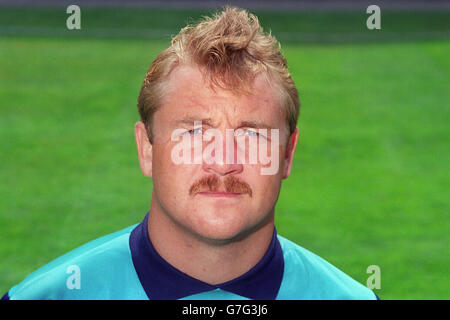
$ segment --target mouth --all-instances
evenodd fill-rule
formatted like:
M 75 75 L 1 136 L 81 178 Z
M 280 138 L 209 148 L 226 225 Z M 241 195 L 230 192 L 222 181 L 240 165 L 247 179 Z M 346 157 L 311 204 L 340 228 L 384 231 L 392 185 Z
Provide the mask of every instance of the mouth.
M 242 195 L 242 193 L 223 192 L 213 191 L 205 191 L 203 192 L 198 192 L 197 195 L 205 196 L 209 197 L 220 198 L 234 198 Z
M 234 176 L 229 176 L 225 178 L 223 182 L 215 175 L 211 174 L 192 184 L 189 190 L 189 195 L 194 196 L 198 195 L 202 196 L 218 198 L 237 198 L 240 196 L 247 194 L 252 198 L 252 190 L 250 186 L 245 182 Z

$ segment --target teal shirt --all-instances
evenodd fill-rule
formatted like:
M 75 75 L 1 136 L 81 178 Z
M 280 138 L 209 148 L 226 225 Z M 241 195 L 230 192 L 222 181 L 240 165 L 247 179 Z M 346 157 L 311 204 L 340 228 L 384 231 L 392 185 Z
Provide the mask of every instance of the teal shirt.
M 263 300 L 273 299 L 290 300 L 355 299 L 362 300 L 378 298 L 373 292 L 313 253 L 277 234 L 275 228 L 271 243 L 265 255 L 257 265 L 240 277 L 219 285 L 211 285 L 191 277 L 174 268 L 161 257 L 152 246 L 147 233 L 148 213 L 143 222 L 90 242 L 58 258 L 29 275 L 20 283 L 10 289 L 3 299 L 20 300 L 45 300 L 49 299 L 60 300 L 94 299 L 105 300 L 189 299 L 202 300 L 254 299 Z

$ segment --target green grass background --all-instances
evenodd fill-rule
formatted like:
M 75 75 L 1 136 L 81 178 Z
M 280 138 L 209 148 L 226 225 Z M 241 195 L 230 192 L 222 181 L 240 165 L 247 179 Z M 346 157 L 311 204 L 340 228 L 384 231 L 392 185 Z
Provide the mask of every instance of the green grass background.
M 449 299 L 449 160 L 450 12 L 382 12 L 382 31 L 368 31 L 365 26 L 366 12 L 256 12 L 264 26 L 280 39 L 293 77 L 299 88 L 302 105 L 299 121 L 300 136 L 291 177 L 284 181 L 276 212 L 276 225 L 279 233 L 321 256 L 360 282 L 366 284 L 368 265 L 378 265 L 381 269 L 381 290 L 373 290 L 383 299 Z M 82 8 L 82 31 L 67 31 L 65 8 L 20 9 L 0 7 L 0 293 L 5 292 L 37 268 L 66 252 L 90 240 L 140 221 L 149 208 L 152 183 L 140 173 L 132 127 L 138 119 L 136 100 L 146 69 L 159 52 L 169 44 L 169 37 L 187 22 L 193 22 L 208 11 L 188 10 Z

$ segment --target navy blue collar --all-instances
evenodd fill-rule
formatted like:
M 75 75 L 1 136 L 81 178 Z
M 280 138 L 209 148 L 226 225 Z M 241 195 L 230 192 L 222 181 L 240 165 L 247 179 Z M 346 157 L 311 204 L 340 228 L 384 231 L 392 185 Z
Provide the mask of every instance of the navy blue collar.
M 263 300 L 271 300 L 276 298 L 281 284 L 284 268 L 284 262 L 282 250 L 277 236 L 275 227 L 272 240 L 267 251 L 263 257 L 254 267 L 244 274 L 239 277 L 218 285 L 211 285 L 191 277 L 172 266 L 161 257 L 154 248 L 148 235 L 148 213 L 142 222 L 131 232 L 130 239 L 130 246 L 133 263 L 141 283 L 149 299 L 156 300 L 173 300 L 183 298 L 191 295 L 213 290 L 219 288 L 250 299 Z

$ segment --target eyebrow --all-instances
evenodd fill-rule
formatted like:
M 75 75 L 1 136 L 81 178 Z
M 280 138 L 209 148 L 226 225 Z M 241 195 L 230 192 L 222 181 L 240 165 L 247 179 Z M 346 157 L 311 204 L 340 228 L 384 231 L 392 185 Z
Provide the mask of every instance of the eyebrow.
M 212 120 L 211 118 L 201 118 L 203 119 L 196 117 L 188 116 L 176 121 L 176 124 L 194 124 L 195 121 L 201 121 L 203 126 L 204 123 L 205 124 L 211 126 L 213 121 Z
M 240 122 L 240 123 L 238 127 L 242 127 L 257 128 L 265 128 L 270 129 L 273 127 L 269 125 L 262 121 L 254 121 L 250 120 L 248 121 L 244 121 Z

